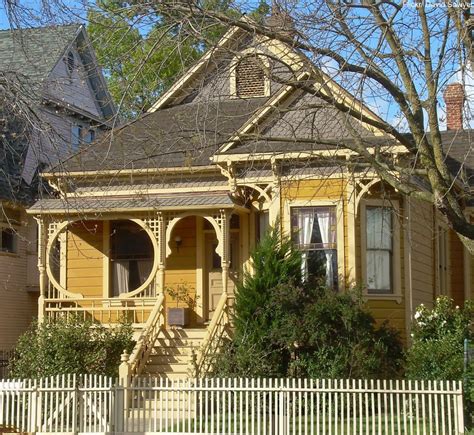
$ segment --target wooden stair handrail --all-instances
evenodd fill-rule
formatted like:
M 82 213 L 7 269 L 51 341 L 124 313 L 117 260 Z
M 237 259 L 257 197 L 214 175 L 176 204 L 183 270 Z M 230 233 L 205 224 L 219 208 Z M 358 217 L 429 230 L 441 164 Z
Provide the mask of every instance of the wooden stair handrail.
M 224 319 L 227 309 L 228 295 L 227 293 L 223 293 L 220 298 L 215 311 L 212 318 L 202 342 L 202 344 L 196 355 L 196 359 L 193 363 L 194 367 L 194 375 L 198 377 L 203 374 L 201 373 L 205 360 L 205 358 L 209 352 L 212 344 L 218 331 L 218 327 Z
M 158 297 L 155 304 L 139 337 L 128 361 L 130 368 L 130 373 L 133 377 L 139 375 L 143 369 L 158 337 L 163 327 L 163 323 L 161 320 L 163 313 L 163 308 L 165 296 L 162 292 Z

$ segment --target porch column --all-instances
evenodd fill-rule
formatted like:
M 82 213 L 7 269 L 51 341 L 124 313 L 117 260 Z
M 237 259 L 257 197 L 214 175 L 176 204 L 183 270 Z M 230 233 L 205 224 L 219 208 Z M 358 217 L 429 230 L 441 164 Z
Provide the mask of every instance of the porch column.
M 34 218 L 37 222 L 38 226 L 38 259 L 39 281 L 39 285 L 40 295 L 38 301 L 38 322 L 41 323 L 44 319 L 46 289 L 47 285 L 46 263 L 45 258 L 46 239 L 45 236 L 46 233 L 45 228 L 45 224 L 42 218 Z
M 157 216 L 158 222 L 158 235 L 157 239 L 158 247 L 158 259 L 157 284 L 157 294 L 163 294 L 165 286 L 165 276 L 166 254 L 166 246 L 167 242 L 166 237 L 165 220 L 162 212 L 158 212 Z
M 228 293 L 228 284 L 230 264 L 230 218 L 231 212 L 221 209 L 220 211 L 221 215 L 222 247 L 222 256 L 221 260 L 222 270 L 222 285 L 223 293 L 226 294 Z

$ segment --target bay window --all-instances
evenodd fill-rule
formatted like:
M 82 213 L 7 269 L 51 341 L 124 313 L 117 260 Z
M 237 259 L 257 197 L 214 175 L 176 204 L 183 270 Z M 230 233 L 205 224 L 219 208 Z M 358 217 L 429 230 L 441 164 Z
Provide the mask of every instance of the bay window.
M 366 220 L 365 224 L 366 232 L 366 283 L 368 293 L 393 293 L 393 211 L 390 207 L 374 206 L 366 207 Z
M 302 277 L 304 281 L 311 279 L 318 279 L 323 281 L 327 287 L 336 289 L 338 285 L 337 242 L 336 226 L 337 228 L 336 207 L 332 206 L 316 206 L 314 207 L 291 207 L 291 223 L 293 240 L 296 245 L 302 252 L 302 263 L 301 267 Z

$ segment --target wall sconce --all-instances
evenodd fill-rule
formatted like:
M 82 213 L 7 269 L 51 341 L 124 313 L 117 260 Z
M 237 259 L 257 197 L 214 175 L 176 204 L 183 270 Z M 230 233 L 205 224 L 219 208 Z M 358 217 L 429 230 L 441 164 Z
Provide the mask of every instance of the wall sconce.
M 178 253 L 179 251 L 179 249 L 182 244 L 182 239 L 179 235 L 177 236 L 176 236 L 174 240 L 175 240 L 175 243 L 176 247 Z

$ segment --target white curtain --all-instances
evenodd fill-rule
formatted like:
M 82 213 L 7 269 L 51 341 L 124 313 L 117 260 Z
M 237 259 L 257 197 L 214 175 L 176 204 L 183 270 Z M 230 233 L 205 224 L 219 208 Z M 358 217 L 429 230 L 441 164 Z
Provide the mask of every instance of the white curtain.
M 300 212 L 298 215 L 298 225 L 300 229 L 299 234 L 299 242 L 300 246 L 307 245 L 311 243 L 311 239 L 313 231 L 314 220 L 315 218 L 313 209 L 312 211 L 306 212 Z M 302 255 L 302 259 L 301 272 L 303 281 L 306 281 L 308 276 L 308 251 L 303 251 Z
M 391 209 L 380 207 L 371 207 L 366 210 L 367 219 L 366 226 L 367 250 L 366 254 L 367 260 L 367 283 L 368 289 L 377 290 L 391 290 L 391 262 L 392 238 L 392 216 Z
M 320 228 L 321 240 L 324 245 L 335 243 L 333 239 L 335 235 L 335 232 L 331 231 L 331 213 L 328 211 L 318 211 L 317 216 L 319 228 Z M 333 250 L 325 249 L 326 263 L 326 284 L 329 288 L 333 288 L 333 277 L 334 273 L 333 266 L 333 258 L 334 252 Z
M 118 296 L 123 293 L 127 293 L 129 290 L 129 260 L 123 261 L 118 260 L 113 262 L 113 282 L 114 296 Z
M 152 260 L 138 260 L 137 262 L 139 275 L 140 279 L 140 283 L 143 284 L 148 277 L 150 273 L 152 268 L 153 262 Z

